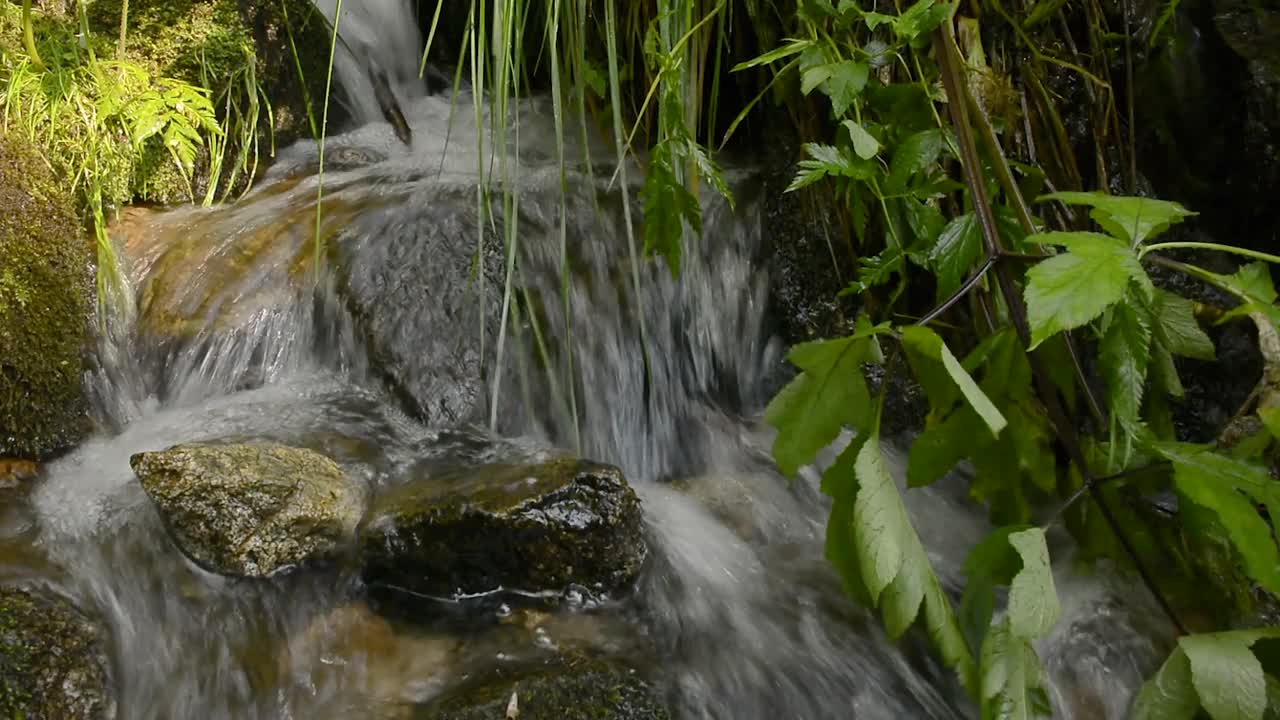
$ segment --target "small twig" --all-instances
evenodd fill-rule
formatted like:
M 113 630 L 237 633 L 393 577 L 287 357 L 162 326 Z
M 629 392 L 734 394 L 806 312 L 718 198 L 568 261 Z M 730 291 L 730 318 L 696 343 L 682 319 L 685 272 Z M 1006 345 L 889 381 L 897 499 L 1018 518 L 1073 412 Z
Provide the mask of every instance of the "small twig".
M 1043 525 L 1046 528 L 1056 523 L 1066 511 L 1075 505 L 1082 497 L 1103 484 L 1162 468 L 1170 466 L 1170 461 L 1159 461 L 1154 463 L 1095 478 L 1090 482 L 1086 482 L 1071 495 L 1066 501 L 1061 504 Z
M 1001 256 L 991 255 L 976 272 L 974 272 L 966 282 L 950 296 L 916 323 L 918 325 L 926 325 L 939 317 L 961 300 L 977 284 Z

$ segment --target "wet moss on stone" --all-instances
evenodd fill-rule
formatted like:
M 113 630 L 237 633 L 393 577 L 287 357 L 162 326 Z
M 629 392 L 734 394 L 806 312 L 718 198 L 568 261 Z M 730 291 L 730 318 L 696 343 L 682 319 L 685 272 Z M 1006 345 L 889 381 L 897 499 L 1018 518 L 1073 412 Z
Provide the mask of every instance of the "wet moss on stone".
M 519 720 L 669 720 L 670 714 L 659 702 L 652 686 L 634 670 L 605 661 L 577 659 L 547 667 L 510 674 L 502 674 L 452 690 L 440 699 L 415 711 L 413 720 L 477 720 L 510 717 L 507 711 L 514 695 Z
M 92 245 L 76 221 L 70 196 L 56 183 L 41 157 L 21 138 L 0 133 L 0 456 L 40 459 L 62 452 L 81 439 L 88 430 L 87 407 L 82 387 L 82 359 L 92 307 Z
M 569 458 L 533 465 L 493 464 L 458 473 L 420 478 L 389 492 L 376 501 L 360 530 L 360 549 L 367 582 L 385 583 L 432 595 L 481 593 L 493 590 L 558 591 L 576 584 L 593 591 L 610 592 L 622 589 L 636 578 L 646 556 L 639 500 L 616 468 Z
M 106 662 L 104 634 L 98 626 L 65 602 L 14 588 L 0 588 L 0 720 L 33 720 L 40 718 L 67 720 L 109 720 L 116 716 L 116 705 L 110 694 Z

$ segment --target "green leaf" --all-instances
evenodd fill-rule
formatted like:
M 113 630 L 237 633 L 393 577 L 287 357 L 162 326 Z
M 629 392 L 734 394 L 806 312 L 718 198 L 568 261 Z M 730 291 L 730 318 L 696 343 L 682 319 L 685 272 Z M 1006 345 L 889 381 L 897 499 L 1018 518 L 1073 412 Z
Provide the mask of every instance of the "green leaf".
M 880 143 L 861 125 L 851 120 L 845 120 L 843 124 L 849 134 L 856 155 L 863 159 L 869 160 L 876 156 L 880 148 Z
M 791 56 L 813 47 L 813 42 L 809 40 L 790 39 L 784 44 L 751 60 L 735 65 L 731 71 L 736 72 L 750 68 L 768 64 Z
M 1215 348 L 1211 339 L 1201 328 L 1194 314 L 1194 302 L 1165 290 L 1157 290 L 1153 302 L 1153 313 L 1156 319 L 1155 331 L 1157 340 L 1172 354 L 1181 356 L 1210 361 L 1215 359 Z
M 855 465 L 859 486 L 854 515 L 854 532 L 858 561 L 871 602 L 880 606 L 891 637 L 896 637 L 912 623 L 923 609 L 926 632 L 946 664 L 957 671 L 966 687 L 974 688 L 974 672 L 973 661 L 951 609 L 950 602 L 940 585 L 910 520 L 895 482 L 887 470 L 878 435 L 872 435 L 858 453 Z
M 934 0 L 919 0 L 899 17 L 894 24 L 895 33 L 904 40 L 914 41 L 931 32 L 938 27 L 949 17 L 956 7 L 956 3 L 945 3 Z
M 1009 591 L 1008 610 L 1011 632 L 1022 639 L 1031 640 L 1047 636 L 1056 623 L 1060 612 L 1060 606 L 1052 575 L 1044 532 L 1041 528 L 1032 528 L 1008 535 L 1008 542 L 1016 550 L 1022 561 L 1022 568 L 1013 579 Z
M 934 377 L 932 363 L 938 362 L 972 408 L 982 419 L 994 435 L 998 435 L 1007 425 L 1006 419 L 962 366 L 939 336 L 927 327 L 918 325 L 902 328 L 903 343 L 918 379 L 929 391 L 929 385 L 937 386 L 936 381 L 930 380 L 928 385 L 924 377 Z M 943 392 L 935 390 L 931 397 L 942 396 Z
M 696 198 L 676 177 L 671 168 L 668 148 L 661 146 L 654 149 L 642 191 L 644 206 L 644 251 L 647 257 L 657 255 L 663 257 L 674 276 L 678 273 L 681 255 L 685 222 L 696 232 L 700 231 L 700 206 Z
M 1025 295 L 1031 328 L 1033 348 L 1055 334 L 1084 325 L 1099 316 L 1102 312 L 1122 299 L 1130 282 L 1147 276 L 1132 251 L 1116 239 L 1093 233 L 1043 233 L 1029 239 L 1067 246 L 1069 251 L 1040 262 L 1029 271 Z
M 800 467 L 813 460 L 817 453 L 832 442 L 846 425 L 862 431 L 868 427 L 871 414 L 871 401 L 861 367 L 873 351 L 873 343 L 868 337 L 856 335 L 836 340 L 811 342 L 795 346 L 787 357 L 802 372 L 768 404 L 764 418 L 779 431 L 773 446 L 773 453 L 780 470 L 788 477 L 793 477 Z
M 927 427 L 912 442 L 908 457 L 908 486 L 920 487 L 932 484 L 973 451 L 975 443 L 972 431 L 973 425 L 980 421 L 974 412 L 966 406 L 948 415 L 942 422 Z
M 1275 439 L 1280 439 L 1280 408 L 1270 407 L 1266 408 L 1260 408 L 1257 412 L 1257 414 L 1270 434 Z
M 1133 720 L 1192 720 L 1200 706 L 1192 680 L 1190 662 L 1182 648 L 1176 648 L 1154 677 L 1146 682 L 1136 698 L 1133 710 Z
M 1255 633 L 1228 632 L 1224 633 L 1186 636 L 1179 639 L 1179 647 L 1186 655 L 1190 663 L 1192 682 L 1201 704 L 1214 720 L 1262 720 L 1266 707 L 1266 682 L 1261 664 L 1249 649 L 1257 638 Z
M 843 117 L 865 88 L 869 77 L 869 67 L 867 63 L 850 60 L 846 60 L 827 66 L 831 69 L 829 75 L 822 84 L 822 89 L 832 104 L 833 115 L 837 118 Z
M 1099 346 L 1099 358 L 1102 374 L 1106 383 L 1108 407 L 1113 417 L 1126 427 L 1136 427 L 1139 418 L 1147 376 L 1152 336 L 1149 317 L 1131 302 L 1116 304 Z
M 972 652 L 977 656 L 981 656 L 985 637 L 990 629 L 995 606 L 995 590 L 997 586 L 1007 586 L 1020 568 L 1020 559 L 1008 540 L 1011 534 L 1024 530 L 1028 526 L 1018 525 L 996 529 L 971 549 L 962 567 L 966 580 L 959 611 L 959 623 Z
M 930 252 L 930 266 L 934 271 L 937 278 L 937 296 L 939 301 L 948 297 L 958 289 L 969 271 L 982 255 L 982 234 L 974 213 L 966 213 L 954 219 L 944 228 Z
M 1091 206 L 1098 212 L 1093 217 L 1106 229 L 1131 245 L 1136 245 L 1166 230 L 1170 225 L 1180 222 L 1185 218 L 1197 214 L 1174 202 L 1138 197 L 1120 197 L 1098 192 L 1059 192 L 1043 196 L 1038 201 L 1055 200 L 1068 204 Z
M 1280 592 L 1280 553 L 1273 538 L 1272 529 L 1257 511 L 1254 502 L 1264 504 L 1273 522 L 1280 517 L 1280 485 L 1272 480 L 1265 469 L 1252 463 L 1222 455 L 1204 447 L 1180 443 L 1155 443 L 1151 448 L 1174 464 L 1174 484 L 1182 497 L 1215 514 L 1242 558 L 1246 570 L 1250 577 L 1272 592 Z
M 983 645 L 981 661 L 982 682 L 981 691 L 981 716 L 983 720 L 1028 720 L 1032 718 L 1049 717 L 1050 709 L 1042 697 L 1042 673 L 1038 658 L 1028 642 L 1011 632 L 1009 620 L 1005 620 L 992 628 Z
M 885 184 L 885 194 L 899 194 L 905 191 L 912 176 L 917 174 L 937 162 L 943 147 L 943 134 L 937 128 L 918 132 L 906 138 L 894 152 L 890 164 L 890 172 Z

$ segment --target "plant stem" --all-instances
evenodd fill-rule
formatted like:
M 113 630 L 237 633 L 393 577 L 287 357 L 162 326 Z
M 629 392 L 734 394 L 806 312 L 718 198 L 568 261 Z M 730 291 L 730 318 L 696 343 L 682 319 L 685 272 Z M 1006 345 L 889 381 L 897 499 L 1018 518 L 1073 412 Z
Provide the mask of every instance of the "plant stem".
M 41 73 L 46 72 L 46 68 L 40 56 L 35 43 L 31 4 L 31 0 L 23 0 L 22 11 L 23 41 L 33 69 Z
M 965 97 L 967 89 L 964 85 L 951 22 L 946 22 L 934 33 L 934 44 L 947 94 L 952 101 L 948 103 L 957 139 L 960 145 L 962 169 L 970 192 L 989 255 L 999 254 L 1002 250 L 992 211 L 980 173 L 980 166 Z M 1186 629 L 1158 588 L 1097 486 L 1084 455 L 1075 426 L 1065 411 L 1052 382 L 1036 354 L 1028 352 L 1027 357 L 1036 380 L 1037 392 L 1058 432 L 1058 436 L 1070 459 L 1077 467 L 1091 496 L 1145 584 L 1180 633 L 1186 634 Z M 1016 331 L 1025 347 L 1030 347 L 1030 328 L 1022 298 L 1007 267 L 997 263 L 994 269 L 999 287 Z
M 958 289 L 944 301 L 918 321 L 916 325 L 926 325 L 945 313 L 972 290 L 999 258 L 999 256 L 990 255 L 980 268 Z
M 1214 243 L 1198 242 L 1168 242 L 1144 246 L 1139 253 L 1140 259 L 1150 252 L 1173 249 L 1198 249 L 1219 251 L 1238 255 L 1277 264 L 1280 264 L 1280 256 L 1253 250 Z
M 117 49 L 117 59 L 124 59 L 126 47 L 127 30 L 128 24 L 129 0 L 122 0 L 118 42 Z

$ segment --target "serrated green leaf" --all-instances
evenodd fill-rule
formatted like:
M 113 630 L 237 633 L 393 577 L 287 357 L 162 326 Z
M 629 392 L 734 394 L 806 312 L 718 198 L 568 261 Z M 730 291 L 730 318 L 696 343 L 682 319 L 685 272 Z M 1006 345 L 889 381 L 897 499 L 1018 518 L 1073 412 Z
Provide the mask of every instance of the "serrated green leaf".
M 913 439 L 908 456 L 908 486 L 921 487 L 931 484 L 939 479 L 974 450 L 973 425 L 981 420 L 965 405 L 949 415 L 941 422 L 928 427 Z
M 1040 262 L 1028 272 L 1028 283 L 1024 291 L 1032 333 L 1032 348 L 1053 335 L 1086 324 L 1123 298 L 1130 281 L 1147 277 L 1132 251 L 1116 239 L 1093 233 L 1045 233 L 1031 238 L 1068 247 L 1069 251 Z
M 694 232 L 700 232 L 700 216 L 701 210 L 696 197 L 677 179 L 670 165 L 670 149 L 664 145 L 654 149 L 641 193 L 644 205 L 644 251 L 647 257 L 660 256 L 665 260 L 674 277 L 678 272 L 681 256 L 684 227 L 686 222 Z
M 951 352 L 939 336 L 927 327 L 917 325 L 902 328 L 903 343 L 917 377 L 928 393 L 932 387 L 931 400 L 946 397 L 947 391 L 940 389 L 933 363 L 939 363 L 948 377 L 971 407 L 981 418 L 994 435 L 998 435 L 1008 424 L 1004 417 Z
M 1262 666 L 1249 648 L 1255 638 L 1252 633 L 1229 633 L 1223 633 L 1185 636 L 1179 639 L 1179 647 L 1186 655 L 1190 664 L 1192 682 L 1201 704 L 1214 720 L 1262 720 L 1266 707 L 1266 684 Z
M 1190 661 L 1180 647 L 1176 648 L 1157 673 L 1146 682 L 1136 698 L 1133 710 L 1133 720 L 1192 720 L 1200 706 L 1192 680 Z
M 1174 202 L 1138 197 L 1120 197 L 1098 192 L 1058 192 L 1040 197 L 1039 201 L 1056 200 L 1067 204 L 1091 206 L 1100 213 L 1095 219 L 1103 218 L 1100 224 L 1123 239 L 1131 245 L 1137 245 L 1162 232 L 1170 226 L 1196 214 Z
M 860 158 L 870 160 L 878 154 L 880 147 L 880 142 L 860 124 L 852 120 L 846 120 L 842 123 L 848 132 L 855 152 Z
M 821 88 L 832 104 L 833 115 L 837 118 L 842 117 L 855 102 L 866 86 L 869 76 L 869 67 L 867 63 L 851 60 L 845 60 L 829 65 L 830 71 Z
M 930 266 L 934 271 L 937 278 L 937 296 L 939 301 L 948 297 L 958 289 L 969 271 L 982 255 L 982 234 L 974 213 L 966 213 L 951 221 L 940 234 L 929 255 Z
M 973 661 L 951 609 L 950 602 L 940 585 L 908 516 L 896 484 L 887 469 L 878 435 L 872 435 L 858 453 L 855 465 L 859 486 L 854 515 L 854 532 L 859 564 L 871 602 L 880 606 L 887 628 L 899 634 L 913 622 L 923 608 L 925 630 L 946 664 L 957 671 L 966 687 L 973 688 L 975 679 Z
M 1011 633 L 1025 640 L 1031 640 L 1047 636 L 1056 623 L 1060 612 L 1060 606 L 1053 579 L 1044 532 L 1041 528 L 1032 528 L 1008 535 L 1008 542 L 1015 549 L 1022 561 L 1022 568 L 1013 578 L 1009 591 L 1008 612 Z
M 1156 324 L 1155 329 L 1157 341 L 1175 355 L 1210 361 L 1215 359 L 1215 348 L 1213 342 L 1200 326 L 1194 315 L 1194 302 L 1165 290 L 1157 290 L 1152 303 Z
M 1204 447 L 1179 443 L 1155 443 L 1151 448 L 1174 464 L 1174 483 L 1180 495 L 1217 516 L 1243 561 L 1247 572 L 1251 578 L 1272 592 L 1280 592 L 1280 555 L 1270 527 L 1258 512 L 1254 503 L 1265 504 L 1273 521 L 1280 516 L 1280 487 L 1262 467 L 1246 461 L 1222 455 Z
M 894 24 L 894 29 L 897 35 L 905 40 L 914 41 L 937 28 L 949 17 L 956 7 L 956 3 L 946 3 L 935 0 L 919 0 L 899 17 Z
M 890 172 L 885 184 L 885 194 L 899 194 L 905 191 L 911 178 L 937 162 L 943 147 L 942 132 L 936 128 L 918 132 L 906 138 L 894 151 L 890 165 Z
M 802 372 L 769 403 L 764 418 L 779 431 L 773 446 L 773 453 L 780 470 L 788 477 L 793 477 L 800 467 L 813 460 L 817 453 L 832 442 L 846 425 L 862 430 L 868 426 L 872 403 L 860 368 L 873 351 L 871 339 L 855 336 L 835 340 L 804 343 L 793 348 L 788 357 Z
M 1126 427 L 1137 427 L 1147 378 L 1152 336 L 1150 317 L 1131 301 L 1117 304 L 1112 311 L 1111 319 L 1101 340 L 1099 348 L 1099 359 L 1106 386 L 1108 407 L 1113 417 Z
M 1049 709 L 1039 693 L 1040 667 L 1038 658 L 1029 643 L 1011 632 L 1010 623 L 1006 620 L 992 628 L 983 645 L 981 664 L 982 679 L 981 708 L 981 720 L 1027 720 L 1048 716 Z

